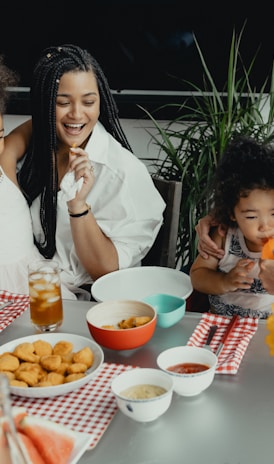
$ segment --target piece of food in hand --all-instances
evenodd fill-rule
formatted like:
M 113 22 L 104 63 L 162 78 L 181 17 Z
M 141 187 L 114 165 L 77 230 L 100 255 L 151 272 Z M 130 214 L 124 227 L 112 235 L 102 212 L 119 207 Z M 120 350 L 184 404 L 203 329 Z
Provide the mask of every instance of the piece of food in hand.
M 269 332 L 269 333 L 265 338 L 265 343 L 268 345 L 270 354 L 272 356 L 274 356 L 274 304 L 271 305 L 272 309 L 272 314 L 269 315 L 266 320 L 266 326 Z
M 28 436 L 38 451 L 45 464 L 67 464 L 75 443 L 75 436 L 73 431 L 61 425 L 43 418 L 34 417 L 26 415 L 20 422 L 19 427 L 19 431 Z
M 274 238 L 269 238 L 264 244 L 262 250 L 261 258 L 264 259 L 274 259 Z

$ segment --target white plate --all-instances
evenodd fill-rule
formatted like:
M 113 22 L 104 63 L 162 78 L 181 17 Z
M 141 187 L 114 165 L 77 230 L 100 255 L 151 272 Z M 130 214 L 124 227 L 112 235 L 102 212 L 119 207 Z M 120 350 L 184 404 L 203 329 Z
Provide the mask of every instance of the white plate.
M 89 347 L 94 353 L 94 361 L 92 366 L 87 371 L 85 376 L 78 380 L 64 384 L 50 387 L 31 387 L 27 388 L 11 386 L 10 390 L 12 394 L 32 398 L 44 398 L 67 394 L 68 393 L 81 387 L 90 381 L 94 377 L 95 377 L 101 368 L 104 360 L 104 354 L 102 348 L 95 342 L 85 337 L 64 333 L 56 333 L 54 334 L 37 334 L 32 336 L 28 336 L 11 341 L 5 344 L 0 347 L 0 354 L 13 351 L 17 345 L 27 342 L 31 343 L 37 340 L 44 340 L 49 342 L 52 346 L 61 340 L 70 341 L 73 345 L 73 351 L 78 351 L 85 347 Z
M 76 438 L 75 445 L 69 460 L 67 464 L 76 464 L 84 453 L 88 448 L 93 438 L 93 435 L 91 434 L 76 432 L 74 432 L 76 436 Z
M 143 266 L 115 271 L 104 276 L 96 280 L 91 287 L 92 294 L 95 300 L 99 302 L 110 300 L 132 299 L 141 300 L 150 295 L 158 293 L 166 293 L 186 299 L 192 292 L 192 286 L 190 278 L 187 274 L 178 270 L 166 267 L 150 266 Z

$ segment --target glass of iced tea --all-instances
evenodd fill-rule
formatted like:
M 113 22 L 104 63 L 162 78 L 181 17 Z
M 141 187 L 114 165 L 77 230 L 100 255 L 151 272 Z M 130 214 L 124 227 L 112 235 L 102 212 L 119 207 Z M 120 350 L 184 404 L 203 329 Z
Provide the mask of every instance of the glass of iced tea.
M 51 332 L 60 327 L 63 321 L 63 310 L 61 288 L 59 267 L 57 262 L 44 259 L 35 261 L 29 265 L 29 285 L 30 307 L 30 316 L 33 326 L 41 332 Z

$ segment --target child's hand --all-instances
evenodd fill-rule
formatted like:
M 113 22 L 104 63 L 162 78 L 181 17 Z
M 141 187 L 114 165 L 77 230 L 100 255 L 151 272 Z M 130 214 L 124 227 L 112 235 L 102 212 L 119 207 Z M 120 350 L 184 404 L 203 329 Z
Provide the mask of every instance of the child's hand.
M 224 293 L 234 291 L 238 289 L 249 289 L 254 280 L 255 279 L 248 276 L 248 275 L 254 266 L 254 261 L 249 259 L 242 259 L 238 261 L 237 265 L 226 274 L 224 278 L 225 285 L 225 289 Z

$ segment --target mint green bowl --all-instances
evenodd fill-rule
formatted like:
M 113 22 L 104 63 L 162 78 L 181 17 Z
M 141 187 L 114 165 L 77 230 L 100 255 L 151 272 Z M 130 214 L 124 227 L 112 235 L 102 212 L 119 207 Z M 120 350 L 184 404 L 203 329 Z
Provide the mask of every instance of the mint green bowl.
M 169 294 L 159 293 L 157 294 L 150 295 L 142 299 L 143 302 L 147 303 L 152 306 L 155 310 L 157 314 L 157 319 L 156 326 L 163 328 L 168 328 L 174 325 L 180 321 L 183 317 L 185 313 L 186 306 L 186 302 L 184 298 L 179 297 Z

